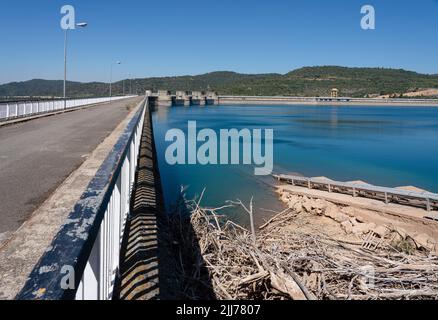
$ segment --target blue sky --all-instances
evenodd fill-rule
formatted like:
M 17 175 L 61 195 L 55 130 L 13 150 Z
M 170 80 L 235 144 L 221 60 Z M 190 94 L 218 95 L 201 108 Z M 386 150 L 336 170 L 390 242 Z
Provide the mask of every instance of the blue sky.
M 397 0 L 273 0 L 266 1 L 232 0 L 173 1 L 166 0 L 62 0 L 2 0 L 0 6 L 0 83 L 38 78 L 51 79 L 63 79 L 63 31 L 60 27 L 60 9 L 63 4 L 75 5 L 77 21 L 86 21 L 90 24 L 87 29 L 70 32 L 69 64 L 69 79 L 79 81 L 108 81 L 111 61 L 120 60 L 124 63 L 115 69 L 114 75 L 116 79 L 128 78 L 128 74 L 137 77 L 196 74 L 220 70 L 229 70 L 246 73 L 285 72 L 304 66 L 324 65 L 367 66 L 404 68 L 425 73 L 438 73 L 438 0 L 401 1 Z M 360 28 L 361 13 L 360 8 L 366 4 L 374 5 L 376 12 L 376 31 L 365 31 Z

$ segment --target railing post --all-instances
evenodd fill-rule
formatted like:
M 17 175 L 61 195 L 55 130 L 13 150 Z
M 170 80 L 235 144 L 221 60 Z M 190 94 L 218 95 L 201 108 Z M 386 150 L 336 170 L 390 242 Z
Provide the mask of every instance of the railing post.
M 130 174 L 130 170 L 129 151 L 124 162 L 121 173 L 121 211 L 120 228 L 119 233 L 121 238 L 123 235 L 123 231 L 125 227 L 125 223 L 130 209 L 130 180 L 129 182 Z
M 10 109 L 9 102 L 6 106 L 6 118 L 9 118 L 10 116 Z
M 133 140 L 130 144 L 130 151 L 129 149 L 130 157 L 130 173 L 129 184 L 130 194 L 132 193 L 133 189 L 133 183 L 135 179 L 135 172 L 136 164 L 134 146 L 135 148 L 134 142 Z
M 122 189 L 122 184 L 121 186 L 122 178 L 122 171 L 121 171 L 115 186 L 114 199 L 114 207 L 113 228 L 112 232 L 113 242 L 112 240 L 113 248 L 113 261 L 112 268 L 117 274 L 113 274 L 113 278 L 119 273 L 120 248 L 121 240 L 120 229 L 121 217 L 123 213 L 122 208 L 122 195 L 121 197 Z
M 101 234 L 100 257 L 100 278 L 99 285 L 100 293 L 99 300 L 106 300 L 106 285 L 107 263 L 107 222 L 108 208 L 105 213 L 105 215 L 102 221 L 101 230 Z
M 99 234 L 94 245 L 88 261 L 79 287 L 76 296 L 76 300 L 99 300 L 99 283 L 98 283 L 100 268 L 99 270 L 100 256 L 100 239 Z

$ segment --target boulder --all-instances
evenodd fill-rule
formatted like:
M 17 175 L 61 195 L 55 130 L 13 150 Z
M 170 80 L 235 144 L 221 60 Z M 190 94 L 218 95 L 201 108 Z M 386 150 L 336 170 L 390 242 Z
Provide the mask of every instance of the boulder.
M 304 201 L 302 204 L 302 207 L 307 211 L 305 212 L 311 213 L 312 211 L 312 205 L 311 200 L 306 200 L 308 201 Z
M 282 195 L 280 198 L 281 201 L 285 203 L 289 203 L 290 201 L 289 197 L 286 195 Z
M 377 227 L 373 229 L 373 232 L 379 236 L 380 238 L 384 238 L 388 233 L 389 235 L 390 229 L 388 227 L 384 226 L 377 226 Z
M 352 233 L 357 234 L 364 234 L 368 233 L 375 228 L 376 228 L 376 225 L 373 223 L 360 223 L 352 227 Z
M 352 223 L 348 220 L 347 220 L 343 222 L 342 221 L 341 225 L 344 230 L 347 234 L 351 234 L 353 229 L 353 227 Z
M 298 213 L 302 213 L 303 211 L 303 207 L 301 203 L 300 202 L 296 202 L 296 203 L 291 206 L 293 207 L 289 207 L 295 212 Z
M 425 234 L 420 234 L 416 235 L 413 235 L 411 236 L 414 241 L 415 241 L 417 248 L 418 249 L 425 249 L 429 251 L 433 251 L 435 246 L 435 242 L 432 238 Z
M 340 209 L 336 206 L 334 205 L 330 205 L 325 209 L 324 214 L 325 216 L 329 217 L 338 222 L 341 223 L 345 221 L 349 220 L 349 217 L 343 213 L 338 210 Z

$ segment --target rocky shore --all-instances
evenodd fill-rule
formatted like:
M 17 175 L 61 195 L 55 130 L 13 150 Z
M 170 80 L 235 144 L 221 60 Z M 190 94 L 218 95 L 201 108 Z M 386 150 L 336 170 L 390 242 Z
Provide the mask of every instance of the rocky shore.
M 319 223 L 322 227 L 325 225 L 333 230 L 337 229 L 336 236 L 340 237 L 351 238 L 358 241 L 365 241 L 367 236 L 377 239 L 381 242 L 389 243 L 396 247 L 401 245 L 412 250 L 422 250 L 433 253 L 438 254 L 438 243 L 436 239 L 426 233 L 422 233 L 422 226 L 420 225 L 416 228 L 417 232 L 408 231 L 402 227 L 397 226 L 397 219 L 390 220 L 385 224 L 379 223 L 377 219 L 372 217 L 379 214 L 371 210 L 357 209 L 351 206 L 341 206 L 325 200 L 319 199 L 313 199 L 307 196 L 295 195 L 285 190 L 279 190 L 280 198 L 290 209 L 299 214 L 306 214 L 320 218 L 324 217 L 330 219 L 315 219 L 314 222 Z M 415 221 L 406 221 L 410 224 L 419 224 Z M 365 219 L 363 213 L 368 213 Z M 356 214 L 362 210 L 362 214 Z

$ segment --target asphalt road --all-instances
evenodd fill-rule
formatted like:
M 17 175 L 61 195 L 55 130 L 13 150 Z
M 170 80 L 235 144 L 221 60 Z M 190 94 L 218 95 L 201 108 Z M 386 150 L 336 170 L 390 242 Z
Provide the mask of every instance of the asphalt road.
M 88 108 L 58 115 L 33 120 L 26 122 L 0 128 L 0 234 L 16 231 L 26 220 L 74 170 L 78 168 L 94 150 L 122 121 L 129 113 L 129 106 L 134 108 L 141 98 L 134 98 L 127 100 Z

